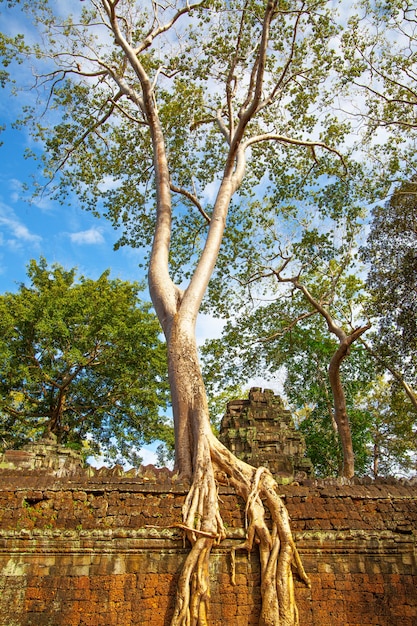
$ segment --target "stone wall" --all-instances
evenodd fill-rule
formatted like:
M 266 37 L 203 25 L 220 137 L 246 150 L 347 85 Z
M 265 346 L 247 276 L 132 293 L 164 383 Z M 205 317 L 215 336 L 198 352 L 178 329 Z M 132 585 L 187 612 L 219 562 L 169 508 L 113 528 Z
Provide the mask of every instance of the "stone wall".
M 0 473 L 0 626 L 166 626 L 172 613 L 176 581 L 187 551 L 181 531 L 174 525 L 181 521 L 181 508 L 187 488 L 167 471 L 144 468 L 139 472 L 122 473 L 120 468 L 85 472 L 77 469 L 67 475 L 58 476 L 49 470 L 31 470 L 23 463 L 15 470 L 10 462 Z M 279 487 L 291 517 L 295 538 L 306 570 L 311 579 L 311 590 L 296 580 L 296 596 L 302 626 L 415 626 L 417 622 L 417 576 L 416 553 L 417 499 L 416 485 L 392 481 L 344 484 L 307 480 Z M 229 550 L 244 537 L 244 508 L 240 499 L 226 489 L 220 491 L 223 516 L 229 536 L 214 552 L 211 565 L 212 593 L 211 626 L 251 626 L 257 624 L 259 601 L 259 566 L 257 554 L 236 553 L 236 585 L 232 585 Z

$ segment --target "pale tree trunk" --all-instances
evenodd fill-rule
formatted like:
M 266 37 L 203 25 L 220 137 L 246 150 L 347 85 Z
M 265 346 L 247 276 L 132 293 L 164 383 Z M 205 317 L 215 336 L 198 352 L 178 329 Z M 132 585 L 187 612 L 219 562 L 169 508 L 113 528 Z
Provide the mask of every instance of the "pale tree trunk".
M 259 543 L 262 582 L 261 586 L 262 600 L 260 626 L 295 625 L 299 624 L 294 594 L 292 565 L 296 566 L 302 580 L 309 584 L 292 537 L 288 515 L 278 493 L 278 487 L 270 472 L 264 468 L 256 469 L 238 459 L 214 437 L 210 424 L 206 394 L 199 364 L 193 324 L 180 305 L 178 312 L 167 325 L 169 332 L 167 337 L 170 381 L 171 385 L 176 437 L 176 467 L 182 476 L 191 480 L 191 487 L 184 504 L 182 526 L 192 546 L 178 583 L 176 606 L 171 626 L 206 626 L 209 622 L 209 559 L 212 547 L 227 535 L 221 517 L 217 489 L 217 483 L 230 484 L 247 503 L 248 532 L 246 541 L 235 549 L 250 551 L 255 543 Z M 264 501 L 272 516 L 272 531 L 266 525 Z
M 176 468 L 182 476 L 190 479 L 191 486 L 183 507 L 183 528 L 192 546 L 178 583 L 176 607 L 170 626 L 206 626 L 209 622 L 209 559 L 212 547 L 226 536 L 220 512 L 216 483 L 231 484 L 247 502 L 248 538 L 240 548 L 250 551 L 254 543 L 259 543 L 261 560 L 262 590 L 261 626 L 297 626 L 298 618 L 294 595 L 292 564 L 296 565 L 302 580 L 308 582 L 292 537 L 288 515 L 279 495 L 277 486 L 270 472 L 264 468 L 257 470 L 236 458 L 214 437 L 210 425 L 207 399 L 198 358 L 195 336 L 195 326 L 198 310 L 213 269 L 224 231 L 227 211 L 232 196 L 243 172 L 237 166 L 233 173 L 226 173 L 219 191 L 211 220 L 205 247 L 193 276 L 186 290 L 182 292 L 172 283 L 167 268 L 170 216 L 170 204 L 166 186 L 160 192 L 157 223 L 149 273 L 149 283 L 152 298 L 167 340 L 170 383 L 171 387 L 176 444 Z M 168 178 L 162 174 L 166 168 L 166 159 L 160 150 L 161 158 L 156 169 L 161 172 L 161 183 Z M 271 513 L 272 533 L 266 525 L 264 500 Z
M 261 626 L 297 626 L 298 620 L 294 597 L 291 566 L 294 562 L 303 580 L 308 581 L 294 544 L 286 510 L 278 494 L 278 488 L 270 472 L 264 468 L 256 469 L 237 459 L 213 435 L 210 424 L 206 394 L 199 364 L 195 335 L 195 326 L 198 312 L 216 262 L 224 232 L 229 205 L 243 178 L 245 162 L 244 131 L 258 107 L 262 97 L 263 76 L 270 24 L 273 18 L 276 2 L 269 2 L 266 8 L 263 30 L 256 65 L 256 76 L 247 107 L 241 110 L 237 127 L 229 130 L 229 152 L 212 214 L 203 251 L 187 288 L 182 292 L 170 278 L 168 262 L 171 232 L 171 182 L 163 134 L 154 97 L 153 85 L 139 59 L 138 48 L 132 49 L 119 28 L 113 5 L 109 5 L 109 13 L 116 40 L 123 50 L 141 85 L 142 95 L 141 99 L 119 80 L 119 84 L 139 106 L 148 123 L 152 139 L 157 196 L 155 230 L 148 276 L 151 297 L 167 341 L 169 374 L 172 398 L 176 454 L 175 467 L 181 475 L 190 480 L 191 486 L 183 507 L 183 528 L 192 546 L 183 568 L 178 584 L 176 604 L 171 626 L 206 626 L 209 622 L 209 559 L 212 546 L 225 537 L 225 529 L 220 515 L 217 482 L 231 484 L 247 503 L 248 537 L 242 548 L 250 550 L 254 542 L 259 543 L 261 560 L 262 592 Z M 265 505 L 271 512 L 272 532 L 268 529 L 265 519 Z

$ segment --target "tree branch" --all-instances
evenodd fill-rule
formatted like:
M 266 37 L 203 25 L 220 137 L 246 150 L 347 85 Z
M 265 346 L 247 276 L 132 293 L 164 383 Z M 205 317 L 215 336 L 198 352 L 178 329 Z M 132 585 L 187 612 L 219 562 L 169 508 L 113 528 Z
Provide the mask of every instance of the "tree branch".
M 182 195 L 192 202 L 196 207 L 208 224 L 210 225 L 211 219 L 204 209 L 196 196 L 185 189 L 174 185 L 171 181 L 170 186 L 171 190 L 174 192 Z
M 346 173 L 347 171 L 347 166 L 342 155 L 338 150 L 327 145 L 326 143 L 318 141 L 310 141 L 292 138 L 282 135 L 274 133 L 265 133 L 267 134 L 258 135 L 250 138 L 245 141 L 244 145 L 245 149 L 254 144 L 263 142 L 264 141 L 276 141 L 280 143 L 300 146 L 308 148 L 312 151 L 312 155 L 315 161 L 317 161 L 315 150 L 317 148 L 321 148 L 338 156 L 342 163 Z

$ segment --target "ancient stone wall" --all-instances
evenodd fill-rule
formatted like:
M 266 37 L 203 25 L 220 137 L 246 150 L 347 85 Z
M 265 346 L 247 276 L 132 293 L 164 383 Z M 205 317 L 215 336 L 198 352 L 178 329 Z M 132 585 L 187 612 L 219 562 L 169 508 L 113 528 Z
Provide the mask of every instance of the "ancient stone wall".
M 187 488 L 166 470 L 155 471 L 151 468 L 122 473 L 119 468 L 88 472 L 77 469 L 66 475 L 58 476 L 49 470 L 31 470 L 23 463 L 15 470 L 11 463 L 0 472 L 0 626 L 167 626 L 173 607 L 176 581 L 187 551 L 181 531 L 175 524 L 181 522 L 181 508 Z M 279 487 L 291 517 L 295 538 L 307 572 L 311 579 L 311 590 L 296 580 L 296 596 L 302 626 L 415 626 L 417 622 L 417 576 L 416 553 L 417 497 L 415 484 L 390 481 L 344 484 L 307 480 Z M 241 500 L 224 488 L 220 494 L 228 538 L 214 551 L 211 568 L 212 597 L 211 626 L 251 626 L 257 624 L 259 601 L 259 564 L 256 550 L 250 555 L 238 552 L 236 558 L 236 585 L 231 582 L 230 548 L 237 545 L 244 537 L 244 510 Z

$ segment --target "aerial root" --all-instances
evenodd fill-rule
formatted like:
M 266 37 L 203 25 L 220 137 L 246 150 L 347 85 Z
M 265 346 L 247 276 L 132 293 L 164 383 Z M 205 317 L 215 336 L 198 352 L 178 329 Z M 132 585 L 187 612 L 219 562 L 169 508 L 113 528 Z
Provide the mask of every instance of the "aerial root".
M 263 467 L 256 469 L 237 459 L 217 442 L 208 463 L 202 463 L 196 470 L 193 483 L 183 507 L 183 524 L 176 525 L 184 529 L 192 546 L 184 564 L 178 584 L 176 606 L 171 626 L 208 626 L 208 612 L 210 595 L 209 584 L 209 559 L 213 545 L 225 537 L 225 529 L 220 515 L 218 492 L 214 475 L 226 475 L 228 482 L 245 501 L 246 540 L 231 549 L 231 582 L 236 585 L 235 558 L 237 550 L 251 551 L 254 543 L 259 544 L 262 604 L 258 626 L 299 626 L 299 621 L 294 592 L 293 569 L 294 565 L 301 579 L 309 586 L 309 582 L 293 539 L 287 509 L 279 496 L 277 484 L 269 471 Z M 266 508 L 270 513 L 272 522 L 270 530 L 265 520 Z
M 235 583 L 235 551 L 244 549 L 249 552 L 255 543 L 259 543 L 259 549 L 261 573 L 261 591 L 262 603 L 259 626 L 299 626 L 298 612 L 295 601 L 294 584 L 292 567 L 295 567 L 301 579 L 310 587 L 310 583 L 293 539 L 288 512 L 278 492 L 278 486 L 268 469 L 262 467 L 252 471 L 252 481 L 244 487 L 241 482 L 234 480 L 233 484 L 238 492 L 246 501 L 245 515 L 246 529 L 246 540 L 231 550 L 231 573 L 232 583 Z M 265 520 L 265 511 L 267 507 L 272 517 L 272 530 L 270 531 Z
M 192 547 L 186 559 L 178 582 L 176 606 L 170 626 L 208 626 L 208 612 L 210 595 L 209 584 L 209 561 L 212 547 L 227 535 L 220 514 L 218 500 L 217 486 L 214 479 L 213 467 L 209 458 L 209 465 L 205 464 L 198 468 L 195 474 L 193 483 L 183 506 L 183 524 L 177 524 L 184 529 Z
M 213 543 L 213 539 L 200 537 L 193 546 L 187 557 L 178 582 L 177 599 L 175 610 L 171 623 L 172 626 L 208 626 L 207 618 L 209 597 L 210 597 L 208 584 L 209 578 L 208 571 L 210 554 Z

